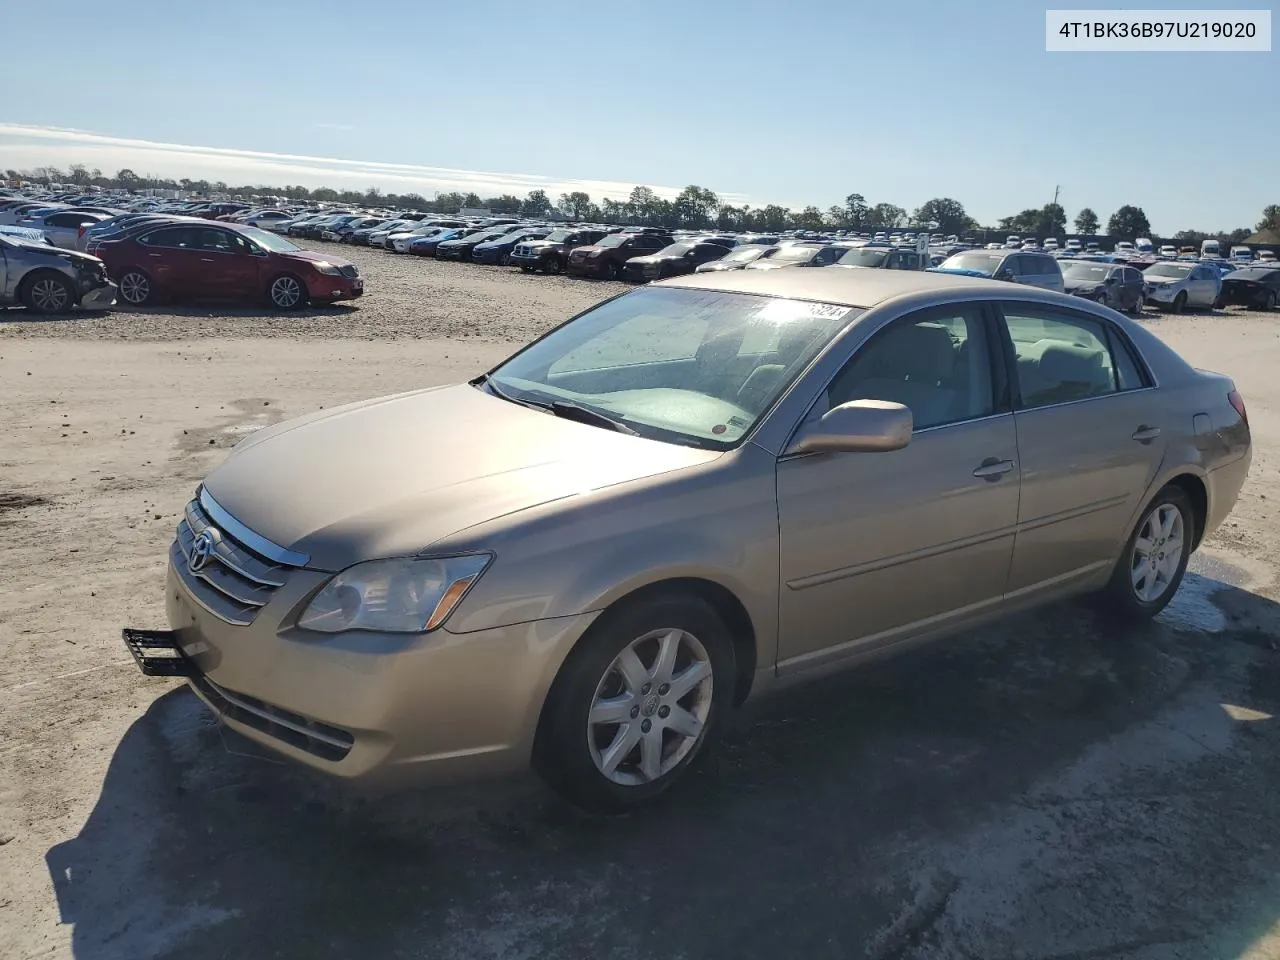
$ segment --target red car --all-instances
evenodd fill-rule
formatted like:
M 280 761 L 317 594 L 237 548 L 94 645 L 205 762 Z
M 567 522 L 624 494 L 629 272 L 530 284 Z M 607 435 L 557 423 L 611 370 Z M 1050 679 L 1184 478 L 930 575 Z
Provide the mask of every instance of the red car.
M 254 227 L 212 222 L 206 225 L 187 221 L 149 224 L 118 239 L 100 243 L 96 255 L 106 263 L 109 275 L 119 286 L 120 299 L 131 305 L 143 305 L 159 297 L 258 300 L 266 299 L 277 309 L 295 309 L 310 303 L 326 303 L 357 298 L 363 294 L 363 282 L 355 265 L 344 259 L 300 249 L 285 238 Z

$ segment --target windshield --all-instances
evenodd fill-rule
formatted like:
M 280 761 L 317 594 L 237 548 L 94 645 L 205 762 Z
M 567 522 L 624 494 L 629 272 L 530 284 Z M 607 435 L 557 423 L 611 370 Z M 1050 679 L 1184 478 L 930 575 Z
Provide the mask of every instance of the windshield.
M 596 246 L 603 247 L 614 247 L 622 245 L 628 239 L 628 235 L 618 234 L 609 234 L 597 242 Z
M 769 248 L 764 246 L 743 246 L 735 249 L 722 258 L 720 262 L 751 262 L 761 257 Z
M 681 256 L 686 252 L 693 249 L 695 245 L 693 242 L 678 242 L 669 245 L 658 251 L 654 256 L 669 257 L 676 257 Z
M 989 276 L 993 275 L 1004 258 L 1004 254 L 992 253 L 967 252 L 950 257 L 941 264 L 941 269 L 960 269 L 977 271 Z
M 1142 272 L 1147 276 L 1178 278 L 1184 278 L 1188 276 L 1192 268 L 1187 265 L 1181 265 L 1169 263 L 1162 263 L 1151 266 Z
M 518 400 L 544 404 L 563 400 L 591 409 L 621 423 L 645 437 L 713 449 L 735 447 L 813 357 L 858 311 L 847 307 L 758 296 L 673 288 L 645 288 L 606 302 L 547 335 L 499 367 L 491 377 L 500 391 Z
M 239 231 L 247 238 L 269 251 L 282 253 L 296 251 L 301 249 L 282 236 L 271 232 L 254 227 L 242 226 Z
M 855 248 L 844 254 L 836 263 L 843 265 L 847 265 L 878 268 L 883 266 L 888 257 L 889 251 L 881 249 Z
M 1075 262 L 1066 264 L 1062 268 L 1064 279 L 1083 281 L 1103 282 L 1109 274 L 1109 268 L 1086 262 Z
M 575 235 L 572 231 L 564 230 L 556 230 L 548 234 L 545 238 L 549 241 L 560 243 L 565 242 Z
M 813 246 L 805 246 L 792 244 L 774 248 L 767 258 L 772 261 L 801 262 L 812 259 L 816 252 L 821 248 Z

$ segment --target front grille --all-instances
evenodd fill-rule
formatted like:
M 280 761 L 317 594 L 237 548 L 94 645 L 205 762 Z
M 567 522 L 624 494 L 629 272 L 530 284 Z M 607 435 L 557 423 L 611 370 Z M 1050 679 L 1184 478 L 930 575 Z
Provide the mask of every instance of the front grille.
M 345 265 L 340 268 L 342 275 L 349 278 L 355 278 L 359 276 L 358 268 L 353 265 Z
M 193 599 L 208 612 L 228 623 L 243 626 L 251 624 L 259 611 L 269 600 L 276 589 L 285 583 L 290 571 L 300 565 L 266 557 L 226 530 L 227 522 L 218 527 L 202 500 L 209 496 L 203 493 L 188 504 L 171 549 L 171 559 Z M 204 556 L 193 565 L 192 557 L 197 538 L 201 538 Z
M 221 687 L 199 673 L 190 678 L 191 682 L 220 714 L 328 761 L 339 761 L 348 754 L 354 742 L 352 735 L 345 730 L 317 721 L 250 696 Z

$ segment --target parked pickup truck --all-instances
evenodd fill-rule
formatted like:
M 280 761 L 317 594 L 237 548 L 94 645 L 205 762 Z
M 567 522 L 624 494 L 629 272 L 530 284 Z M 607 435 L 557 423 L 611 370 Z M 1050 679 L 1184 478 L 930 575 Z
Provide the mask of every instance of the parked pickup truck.
M 593 245 L 577 247 L 570 253 L 566 268 L 570 274 L 612 279 L 621 279 L 625 262 L 631 258 L 655 253 L 673 243 L 672 235 L 643 232 L 630 233 L 609 233 Z
M 552 274 L 557 274 L 563 271 L 572 250 L 576 248 L 595 244 L 606 235 L 604 230 L 567 228 L 554 230 L 543 239 L 519 242 L 510 255 L 510 264 L 519 266 L 524 273 L 539 270 Z

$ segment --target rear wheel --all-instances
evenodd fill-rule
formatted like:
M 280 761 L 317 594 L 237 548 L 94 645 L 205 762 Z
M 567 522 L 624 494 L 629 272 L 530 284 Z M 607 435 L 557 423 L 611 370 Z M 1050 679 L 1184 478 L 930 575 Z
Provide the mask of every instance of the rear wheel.
M 1170 485 L 1161 489 L 1146 508 L 1126 544 L 1120 559 L 1104 592 L 1104 598 L 1110 609 L 1131 620 L 1144 620 L 1154 616 L 1170 602 L 1181 583 L 1196 535 L 1196 515 L 1188 496 L 1179 486 Z
M 269 299 L 274 307 L 284 310 L 294 310 L 306 304 L 306 288 L 298 278 L 289 274 L 282 274 L 273 280 L 268 290 Z
M 119 292 L 121 299 L 130 304 L 136 306 L 144 305 L 152 300 L 154 296 L 154 289 L 150 279 L 143 271 L 131 268 L 121 275 L 119 285 Z
M 43 272 L 37 274 L 27 281 L 23 291 L 22 300 L 28 309 L 35 313 L 43 315 L 60 313 L 68 310 L 74 305 L 74 296 L 70 285 L 58 274 L 51 272 Z
M 1267 291 L 1267 292 L 1264 298 L 1262 307 L 1264 310 L 1271 311 L 1275 310 L 1277 306 L 1277 295 L 1275 291 Z
M 602 615 L 570 654 L 553 685 L 541 718 L 534 753 L 535 768 L 552 787 L 577 806 L 596 812 L 620 812 L 650 801 L 677 783 L 710 741 L 729 707 L 734 677 L 734 651 L 725 625 L 707 604 L 693 596 L 673 594 L 631 603 Z

